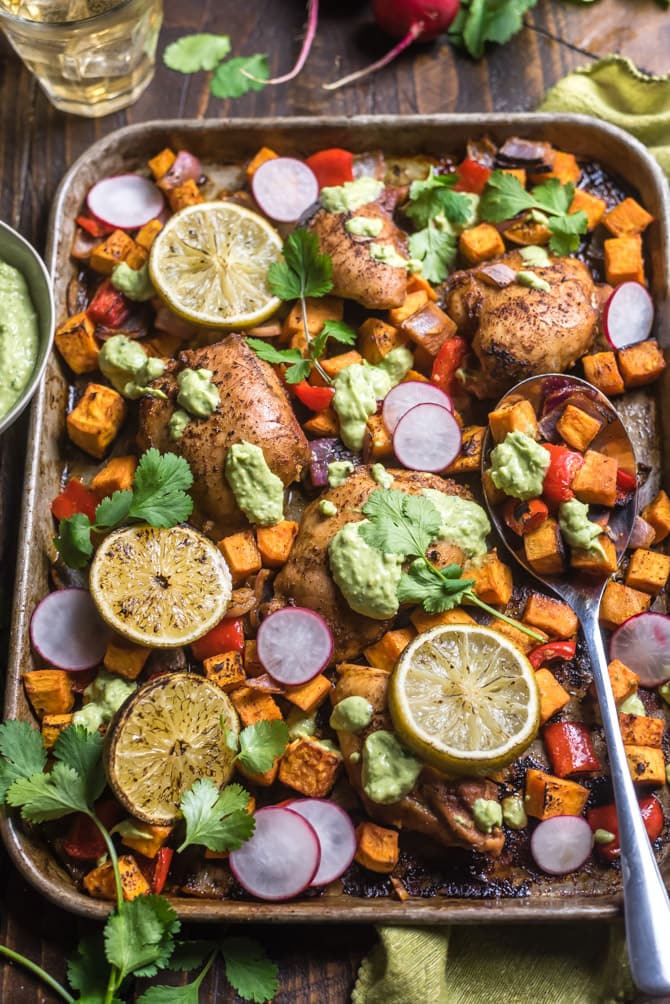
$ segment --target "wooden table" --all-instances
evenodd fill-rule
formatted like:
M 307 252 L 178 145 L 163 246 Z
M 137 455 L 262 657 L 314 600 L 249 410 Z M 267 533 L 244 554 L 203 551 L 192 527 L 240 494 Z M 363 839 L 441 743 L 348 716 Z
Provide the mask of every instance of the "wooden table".
M 165 117 L 203 117 L 462 112 L 534 109 L 547 88 L 567 72 L 611 51 L 622 52 L 648 72 L 665 73 L 670 49 L 670 15 L 650 0 L 601 0 L 592 7 L 542 0 L 526 18 L 526 29 L 507 46 L 493 49 L 487 59 L 475 64 L 444 41 L 412 51 L 372 79 L 332 94 L 321 89 L 320 84 L 358 68 L 383 52 L 385 43 L 371 27 L 367 5 L 356 0 L 324 1 L 321 25 L 309 62 L 300 77 L 289 84 L 226 102 L 210 97 L 206 75 L 184 77 L 159 66 L 152 86 L 132 109 L 101 120 L 70 118 L 54 110 L 4 40 L 0 44 L 0 218 L 18 229 L 40 249 L 44 247 L 49 208 L 57 183 L 71 162 L 95 140 L 124 124 Z M 349 1001 L 358 962 L 375 940 L 372 928 L 343 927 L 293 927 L 254 929 L 282 970 L 278 1004 L 342 1004 Z M 244 3 L 209 0 L 165 0 L 166 14 L 159 50 L 184 33 L 204 30 L 230 33 L 235 53 L 269 52 L 272 71 L 280 74 L 292 63 L 304 20 L 303 0 L 248 0 Z M 0 941 L 34 959 L 64 982 L 66 964 L 85 925 L 41 900 L 2 857 L 0 861 L 0 886 L 4 907 L 0 916 Z M 0 440 L 0 634 L 6 626 L 9 613 L 27 422 L 25 418 Z M 20 969 L 0 964 L 0 1000 L 5 1004 L 40 1004 L 57 1000 Z M 202 1000 L 221 1002 L 234 1000 L 219 965 L 204 983 Z

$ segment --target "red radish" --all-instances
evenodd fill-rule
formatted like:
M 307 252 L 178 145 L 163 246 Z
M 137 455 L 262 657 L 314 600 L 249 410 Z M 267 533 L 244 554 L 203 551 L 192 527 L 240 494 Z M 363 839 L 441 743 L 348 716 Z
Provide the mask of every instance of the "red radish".
M 446 407 L 432 403 L 423 403 L 411 408 L 397 423 L 393 436 L 393 450 L 399 461 L 408 469 L 433 473 L 442 471 L 458 456 L 462 441 L 461 429 L 453 415 Z
M 167 191 L 176 188 L 188 180 L 192 180 L 197 182 L 202 175 L 202 166 L 200 160 L 188 151 L 180 150 L 177 154 L 175 159 L 172 165 L 165 175 L 160 178 L 157 184 L 163 191 Z
M 106 178 L 96 183 L 89 191 L 87 197 L 88 210 L 99 220 L 110 227 L 127 230 L 137 229 L 160 214 L 164 205 L 163 197 L 157 186 L 146 178 L 136 174 L 126 174 Z
M 416 41 L 431 42 L 448 29 L 459 11 L 459 0 L 373 0 L 372 5 L 373 14 L 378 27 L 389 35 L 400 40 L 384 57 L 364 69 L 351 74 L 335 82 L 323 85 L 325 89 L 334 90 L 372 73 L 385 66 Z
M 313 827 L 304 817 L 288 808 L 266 807 L 255 812 L 255 830 L 253 836 L 237 850 L 230 853 L 229 864 L 234 877 L 247 892 L 263 900 L 274 901 L 286 900 L 298 895 L 310 886 L 319 868 L 321 854 L 319 840 Z
M 31 619 L 30 632 L 32 645 L 36 652 L 47 664 L 60 669 L 75 672 L 87 670 L 96 666 L 102 661 L 107 644 L 112 633 L 100 617 L 88 590 L 73 588 L 54 591 L 46 596 L 36 607 Z
M 311 883 L 312 886 L 322 886 L 334 881 L 344 873 L 353 860 L 357 846 L 355 829 L 346 811 L 334 803 L 324 799 L 309 798 L 289 802 L 287 807 L 307 819 L 314 829 L 319 840 L 321 851 L 321 859 L 319 867 Z
M 295 64 L 291 71 L 284 75 L 266 80 L 256 77 L 244 70 L 241 71 L 243 75 L 257 82 L 266 85 L 278 85 L 289 81 L 297 76 L 301 71 L 309 55 L 316 32 L 318 21 L 318 0 L 309 0 L 306 30 L 301 51 Z
M 656 531 L 649 523 L 640 516 L 636 514 L 628 544 L 628 549 L 634 549 L 641 548 L 648 549 L 654 541 Z
M 641 685 L 645 687 L 653 687 L 670 679 L 670 617 L 659 613 L 647 612 L 632 616 L 614 632 L 610 642 L 610 659 L 618 659 L 639 676 Z
M 587 821 L 583 817 L 566 815 L 553 817 L 540 822 L 531 837 L 531 853 L 538 867 L 549 875 L 564 875 L 579 869 L 586 861 L 591 853 L 593 845 L 593 834 Z
M 654 318 L 654 308 L 652 299 L 644 286 L 636 281 L 626 281 L 616 287 L 605 304 L 603 315 L 603 328 L 606 338 L 614 349 L 621 349 L 649 338 Z
M 270 218 L 278 222 L 293 222 L 299 219 L 306 210 L 317 201 L 319 193 L 318 181 L 313 171 L 302 161 L 287 157 L 277 157 L 264 162 L 254 173 L 252 180 L 253 195 L 260 209 Z
M 333 635 L 326 621 L 312 610 L 300 607 L 286 607 L 274 612 L 262 622 L 257 634 L 257 656 L 265 670 L 277 681 L 288 686 L 296 686 L 307 682 L 319 674 L 329 663 L 333 649 Z
M 432 383 L 421 381 L 407 381 L 397 385 L 389 391 L 383 402 L 382 412 L 384 423 L 389 433 L 393 434 L 400 419 L 410 410 L 418 404 L 433 403 L 445 408 L 453 413 L 453 404 L 448 394 Z

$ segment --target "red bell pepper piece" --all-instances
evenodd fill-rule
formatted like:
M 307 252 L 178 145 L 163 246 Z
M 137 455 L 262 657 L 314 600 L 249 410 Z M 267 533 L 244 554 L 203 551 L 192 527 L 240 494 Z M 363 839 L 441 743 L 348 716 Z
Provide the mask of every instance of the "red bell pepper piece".
M 109 279 L 105 279 L 97 289 L 87 309 L 87 314 L 95 323 L 111 328 L 120 328 L 131 312 L 131 304 L 124 295 L 114 287 Z
M 158 852 L 155 861 L 153 875 L 151 881 L 151 891 L 159 896 L 162 892 L 166 882 L 174 853 L 173 849 L 168 847 L 162 847 Z
M 637 488 L 637 479 L 636 475 L 631 474 L 619 468 L 617 468 L 616 483 L 617 489 L 627 493 L 633 491 Z
M 197 660 L 201 661 L 212 656 L 231 651 L 243 652 L 244 646 L 243 622 L 241 618 L 224 618 L 222 621 L 201 638 L 191 644 L 192 653 Z
M 592 747 L 589 729 L 583 723 L 567 722 L 557 722 L 545 726 L 542 735 L 552 766 L 554 774 L 561 778 L 601 770 L 601 764 Z
M 544 663 L 556 659 L 569 660 L 575 657 L 576 651 L 576 641 L 557 641 L 547 643 L 534 648 L 528 655 L 529 660 L 534 669 L 539 669 Z
M 515 534 L 522 536 L 539 527 L 548 517 L 548 507 L 541 499 L 532 499 L 528 501 L 523 501 L 515 499 L 509 499 L 504 506 L 503 517 L 506 524 Z
M 339 186 L 354 179 L 353 170 L 353 154 L 349 151 L 339 148 L 330 148 L 318 152 L 307 158 L 306 163 L 316 175 L 320 188 L 328 186 Z
M 76 217 L 76 223 L 89 234 L 93 237 L 97 238 L 101 238 L 111 233 L 113 228 L 94 218 L 82 214 Z
M 542 494 L 546 501 L 551 505 L 558 505 L 573 498 L 574 494 L 570 488 L 573 478 L 584 463 L 583 456 L 563 446 L 552 444 L 542 443 L 543 448 L 550 454 L 550 463 L 544 478 Z
M 306 381 L 302 381 L 292 386 L 292 388 L 297 398 L 307 407 L 317 412 L 326 409 L 331 403 L 335 392 L 334 388 L 330 387 L 313 386 Z
M 97 503 L 95 496 L 76 478 L 70 478 L 64 490 L 53 499 L 51 506 L 52 515 L 59 521 L 80 513 L 86 515 L 91 522 L 95 522 L 95 514 Z
M 611 803 L 607 805 L 589 809 L 586 814 L 587 821 L 593 832 L 599 829 L 607 831 L 613 834 L 615 839 L 609 843 L 595 845 L 598 854 L 606 860 L 611 861 L 620 856 L 619 831 L 615 804 Z M 664 826 L 664 817 L 663 810 L 657 798 L 653 796 L 638 801 L 640 810 L 647 834 L 651 842 L 659 838 Z
M 107 846 L 99 829 L 90 817 L 82 813 L 77 813 L 71 820 L 68 832 L 62 847 L 69 856 L 78 860 L 93 861 L 103 856 L 107 851 Z M 109 799 L 96 803 L 95 812 L 98 818 L 105 828 L 109 830 L 124 817 L 125 813 L 121 806 L 115 801 Z
M 457 370 L 461 367 L 468 350 L 468 343 L 461 336 L 455 336 L 446 340 L 439 350 L 433 364 L 431 375 L 431 381 L 447 393 L 453 393 Z
M 467 158 L 455 169 L 460 178 L 454 187 L 455 191 L 474 193 L 481 195 L 486 184 L 492 172 L 491 169 L 471 158 Z

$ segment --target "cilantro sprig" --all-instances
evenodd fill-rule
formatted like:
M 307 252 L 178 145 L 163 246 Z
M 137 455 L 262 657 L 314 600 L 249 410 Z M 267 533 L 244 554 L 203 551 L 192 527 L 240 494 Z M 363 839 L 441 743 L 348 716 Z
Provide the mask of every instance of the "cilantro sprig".
M 234 759 L 242 768 L 253 774 L 263 774 L 271 769 L 276 759 L 285 752 L 289 739 L 288 728 L 283 720 L 268 721 L 264 720 L 246 727 L 242 730 L 238 738 L 229 733 L 227 738 L 231 749 L 237 754 Z
M 523 25 L 523 15 L 537 4 L 537 0 L 461 0 L 459 10 L 448 31 L 449 40 L 458 47 L 466 49 L 473 58 L 480 59 L 483 55 L 487 43 L 504 44 L 520 31 Z
M 94 524 L 86 514 L 78 513 L 60 520 L 54 544 L 66 564 L 73 568 L 84 568 L 93 554 L 92 532 L 108 532 L 131 522 L 145 522 L 154 527 L 169 528 L 187 519 L 193 508 L 193 501 L 186 493 L 193 483 L 193 476 L 186 460 L 172 453 L 160 454 L 156 448 L 150 448 L 140 459 L 131 489 L 116 492 L 101 501 L 96 508 Z
M 437 284 L 445 279 L 456 258 L 457 248 L 457 237 L 459 229 L 470 222 L 473 216 L 473 198 L 466 193 L 453 191 L 460 175 L 454 173 L 439 175 L 432 166 L 426 179 L 413 181 L 409 187 L 408 201 L 404 208 L 405 214 L 419 229 L 408 238 L 411 257 L 421 262 L 423 276 L 431 282 Z
M 489 178 L 479 203 L 479 211 L 482 219 L 488 222 L 495 223 L 510 219 L 524 212 L 531 212 L 535 220 L 546 224 L 552 235 L 549 242 L 550 249 L 557 255 L 566 255 L 579 247 L 579 237 L 587 231 L 588 219 L 584 211 L 569 213 L 575 191 L 573 183 L 562 184 L 558 178 L 552 178 L 533 188 L 530 192 L 525 189 L 517 178 L 510 174 L 496 169 Z
M 240 784 L 227 785 L 221 792 L 211 780 L 203 778 L 195 781 L 191 789 L 184 794 L 180 806 L 186 825 L 185 839 L 178 849 L 178 854 L 193 844 L 203 845 L 210 850 L 218 853 L 237 849 L 253 835 L 255 825 L 253 816 L 247 811 L 250 795 Z
M 202 71 L 214 71 L 210 83 L 210 91 L 217 98 L 237 98 L 249 92 L 262 90 L 269 75 L 269 68 L 267 56 L 259 53 L 249 56 L 237 56 L 226 60 L 231 48 L 231 41 L 229 35 L 217 35 L 209 33 L 196 33 L 181 37 L 166 47 L 163 56 L 164 63 L 171 69 L 184 74 L 190 74 Z
M 248 337 L 247 342 L 260 358 L 274 365 L 281 364 L 289 365 L 284 377 L 287 383 L 295 384 L 307 379 L 312 369 L 323 356 L 327 342 L 330 338 L 344 345 L 355 345 L 357 336 L 355 330 L 344 322 L 332 320 L 326 320 L 320 333 L 309 341 L 308 346 L 309 357 L 305 359 L 299 349 L 279 350 L 269 343 L 257 338 Z M 320 373 L 324 371 L 319 367 Z

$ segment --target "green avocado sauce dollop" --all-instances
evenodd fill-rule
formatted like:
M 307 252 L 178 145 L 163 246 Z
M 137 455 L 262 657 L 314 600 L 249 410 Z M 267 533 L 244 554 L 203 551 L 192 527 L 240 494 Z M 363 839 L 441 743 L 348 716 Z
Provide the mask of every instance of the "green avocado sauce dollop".
M 225 477 L 235 497 L 237 504 L 250 522 L 262 526 L 274 525 L 283 519 L 284 494 L 284 485 L 280 478 L 272 472 L 267 463 L 261 448 L 253 444 L 243 441 L 230 447 L 226 456 L 225 467 Z
M 146 263 L 139 269 L 133 269 L 123 261 L 115 266 L 111 274 L 111 282 L 114 287 L 125 295 L 128 299 L 141 302 L 150 300 L 155 296 L 156 292 L 149 275 L 148 263 Z
M 109 723 L 116 712 L 130 695 L 137 690 L 137 684 L 110 673 L 102 668 L 96 677 L 84 691 L 84 706 L 73 715 L 73 724 L 82 726 L 90 732 L 95 732 L 103 725 Z
M 330 727 L 337 731 L 344 731 L 354 733 L 360 732 L 368 726 L 372 720 L 373 708 L 369 701 L 359 696 L 354 695 L 344 699 L 336 704 L 330 717 L 329 722 Z
M 487 552 L 486 538 L 492 529 L 486 513 L 477 503 L 454 496 L 449 496 L 434 489 L 422 489 L 421 494 L 429 499 L 438 511 L 443 521 L 437 538 L 459 546 L 468 557 L 476 557 Z
M 542 493 L 544 477 L 550 463 L 550 453 L 523 432 L 516 430 L 508 433 L 503 441 L 492 450 L 490 475 L 495 486 L 511 497 L 526 500 L 537 497 Z
M 390 351 L 379 364 L 355 363 L 345 368 L 338 373 L 334 381 L 335 394 L 333 400 L 333 405 L 340 421 L 340 437 L 348 448 L 358 451 L 362 448 L 367 420 L 377 409 L 377 401 L 382 400 L 391 389 L 402 380 L 411 368 L 413 359 L 412 354 L 406 347 L 401 346 Z
M 365 793 L 372 801 L 381 804 L 391 804 L 399 801 L 412 790 L 424 765 L 412 755 L 402 746 L 393 733 L 383 730 L 378 730 L 367 736 L 363 745 L 362 756 L 362 782 Z
M 379 236 L 384 226 L 382 218 L 359 216 L 347 220 L 345 224 L 345 230 L 350 234 L 354 236 L 375 238 Z
M 177 404 L 195 417 L 206 418 L 216 410 L 220 401 L 218 388 L 213 382 L 213 373 L 209 370 L 203 368 L 196 370 L 185 368 L 178 374 L 177 379 L 179 390 L 177 397 Z
M 558 517 L 559 527 L 567 544 L 571 547 L 583 549 L 591 554 L 599 556 L 607 560 L 606 554 L 599 540 L 604 528 L 588 519 L 588 505 L 576 499 L 573 499 L 560 504 Z
M 38 320 L 25 278 L 20 271 L 0 259 L 0 416 L 6 415 L 19 399 L 31 376 L 37 359 L 39 343 Z
M 489 834 L 495 826 L 501 826 L 503 821 L 503 811 L 499 802 L 489 799 L 479 798 L 474 801 L 472 808 L 472 812 L 476 827 L 483 833 Z
M 351 609 L 360 614 L 376 619 L 383 620 L 396 615 L 399 606 L 397 591 L 402 571 L 403 557 L 395 554 L 383 553 L 369 545 L 359 533 L 359 528 L 369 521 L 346 523 L 332 538 L 328 549 L 331 573 L 335 582 Z
M 344 184 L 340 186 L 327 186 L 321 189 L 320 196 L 321 203 L 325 209 L 331 212 L 353 212 L 362 206 L 374 201 L 381 195 L 385 187 L 383 182 L 366 176 Z
M 165 400 L 166 396 L 161 390 L 148 386 L 151 381 L 161 376 L 165 370 L 165 363 L 160 359 L 148 356 L 143 348 L 138 342 L 123 335 L 114 335 L 105 341 L 98 358 L 98 364 L 101 371 L 121 395 L 129 399 L 134 400 L 146 394 Z

